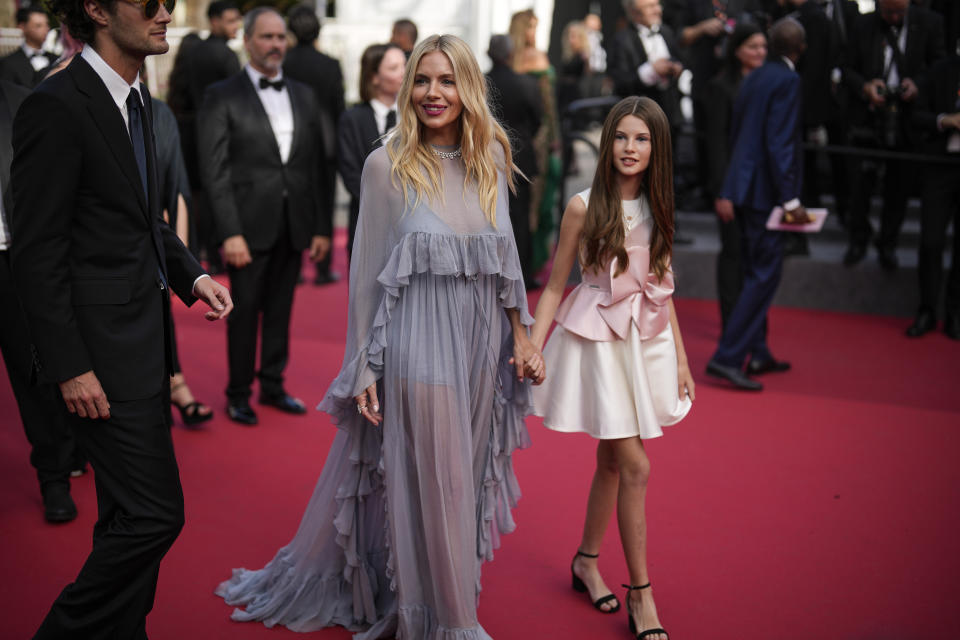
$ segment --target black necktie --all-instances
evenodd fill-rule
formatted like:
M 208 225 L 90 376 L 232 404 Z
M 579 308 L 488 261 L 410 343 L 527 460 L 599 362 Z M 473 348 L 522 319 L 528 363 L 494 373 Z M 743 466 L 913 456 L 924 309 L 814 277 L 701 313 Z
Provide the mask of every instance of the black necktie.
M 261 90 L 272 88 L 278 91 L 282 91 L 284 87 L 284 83 L 282 79 L 272 81 L 265 77 L 261 77 L 259 81 L 259 86 Z
M 149 202 L 147 179 L 147 168 L 143 120 L 143 110 L 139 93 L 136 89 L 131 89 L 126 102 L 129 122 L 129 131 L 139 174 L 141 179 L 145 201 Z M 166 288 L 166 280 L 162 270 L 158 265 L 158 283 L 161 289 Z
M 386 133 L 396 126 L 396 122 L 397 114 L 395 110 L 390 110 L 386 117 L 386 121 L 384 133 Z
M 146 154 L 142 118 L 142 107 L 138 91 L 131 89 L 126 102 L 128 111 L 129 131 L 140 177 L 142 184 L 145 201 L 148 197 Z

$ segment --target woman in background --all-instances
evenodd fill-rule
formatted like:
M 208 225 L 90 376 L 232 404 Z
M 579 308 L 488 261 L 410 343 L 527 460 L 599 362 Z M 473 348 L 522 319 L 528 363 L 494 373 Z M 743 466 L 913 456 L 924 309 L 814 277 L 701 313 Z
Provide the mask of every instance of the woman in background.
M 375 149 L 382 146 L 382 138 L 396 126 L 396 103 L 404 73 L 406 58 L 402 50 L 394 44 L 374 44 L 366 48 L 361 57 L 360 90 L 361 103 L 344 112 L 339 121 L 337 145 L 338 170 L 351 197 L 349 213 L 347 250 L 349 258 L 352 252 L 359 212 L 359 201 L 362 169 L 367 156 Z

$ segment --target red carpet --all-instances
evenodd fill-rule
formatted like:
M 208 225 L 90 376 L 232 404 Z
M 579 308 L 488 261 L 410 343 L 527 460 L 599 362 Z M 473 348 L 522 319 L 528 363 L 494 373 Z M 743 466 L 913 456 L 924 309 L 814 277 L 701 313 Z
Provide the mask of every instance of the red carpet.
M 676 305 L 699 389 L 691 416 L 648 445 L 654 468 L 649 504 L 651 572 L 662 621 L 674 639 L 954 639 L 960 637 L 957 577 L 960 573 L 960 345 L 937 333 L 916 341 L 902 337 L 904 320 L 775 309 L 770 320 L 774 353 L 793 362 L 793 372 L 765 379 L 767 390 L 752 396 L 711 385 L 701 374 L 718 337 L 715 303 L 680 299 Z M 152 639 L 225 639 L 303 637 L 286 631 L 229 622 L 229 609 L 211 591 L 236 566 L 258 568 L 292 537 L 335 432 L 324 413 L 292 418 L 261 407 L 259 428 L 236 427 L 224 417 L 225 338 L 223 325 L 206 323 L 198 312 L 177 307 L 182 362 L 194 393 L 214 406 L 218 417 L 199 432 L 174 429 L 187 503 L 187 527 L 164 562 L 155 607 L 147 625 Z M 593 443 L 588 438 L 550 433 L 530 419 L 534 447 L 517 455 L 516 465 L 524 495 L 516 514 L 519 527 L 485 569 L 479 619 L 496 640 L 628 638 L 625 613 L 603 617 L 569 587 L 568 564 L 578 542 L 593 459 Z M 88 550 L 96 506 L 91 474 L 72 482 L 81 517 L 66 526 L 46 526 L 24 436 L 5 375 L 0 387 L 0 528 L 3 544 L 0 554 L 0 638 L 29 638 L 60 589 L 75 576 Z M 346 284 L 299 287 L 293 324 L 294 350 L 288 372 L 289 390 L 314 406 L 339 367 L 345 326 Z M 628 578 L 613 522 L 600 561 L 610 587 Z M 311 634 L 329 640 L 349 638 L 342 629 Z

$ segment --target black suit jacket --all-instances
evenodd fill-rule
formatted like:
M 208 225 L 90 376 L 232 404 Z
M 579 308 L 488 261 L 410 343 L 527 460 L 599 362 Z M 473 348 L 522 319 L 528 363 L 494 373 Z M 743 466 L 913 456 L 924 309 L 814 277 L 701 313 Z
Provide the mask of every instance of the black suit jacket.
M 940 132 L 937 127 L 937 117 L 941 114 L 950 114 L 960 111 L 960 56 L 954 55 L 937 62 L 922 78 L 919 87 L 919 93 L 914 113 L 914 123 L 925 139 L 925 150 L 932 153 L 945 153 L 949 136 L 957 130 L 950 129 Z
M 884 48 L 886 43 L 885 34 L 889 27 L 881 18 L 877 12 L 859 16 L 854 26 L 848 45 L 847 65 L 844 72 L 845 80 L 854 98 L 853 103 L 858 106 L 854 115 L 856 122 L 866 122 L 869 112 L 867 99 L 863 96 L 862 87 L 865 82 L 878 78 L 883 79 L 884 71 Z M 942 20 L 936 13 L 910 5 L 907 15 L 908 32 L 904 54 L 904 69 L 898 69 L 900 78 L 911 78 L 916 82 L 921 74 L 935 62 L 945 57 L 944 34 Z
M 651 97 L 664 111 L 672 125 L 677 126 L 681 122 L 680 103 L 680 95 L 676 79 L 672 80 L 666 89 L 643 84 L 638 75 L 638 68 L 649 60 L 636 27 L 631 24 L 617 33 L 610 52 L 610 59 L 608 65 L 608 73 L 613 80 L 615 93 L 623 97 L 635 95 Z M 675 58 L 679 50 L 678 44 L 671 28 L 665 24 L 660 26 L 660 32 L 664 39 L 671 57 Z
M 63 381 L 93 369 L 110 400 L 141 400 L 160 394 L 170 372 L 169 295 L 163 280 L 188 304 L 193 303 L 192 284 L 204 271 L 161 218 L 155 164 L 151 101 L 145 85 L 140 87 L 145 104 L 144 127 L 149 191 L 144 194 L 128 130 L 103 81 L 79 54 L 66 69 L 42 82 L 24 102 L 14 121 L 12 183 L 14 198 L 12 262 L 16 283 L 35 343 L 41 375 L 51 381 Z
M 326 152 L 328 159 L 334 159 L 336 146 L 336 124 L 345 109 L 343 79 L 339 61 L 316 50 L 311 43 L 298 45 L 288 50 L 283 65 L 284 74 L 288 77 L 310 86 L 314 91 L 317 102 L 323 116 L 324 139 L 327 144 Z
M 350 210 L 354 220 L 359 212 L 360 183 L 364 163 L 369 153 L 382 145 L 373 109 L 369 103 L 360 103 L 343 113 L 338 124 L 337 151 L 337 166 L 344 184 L 351 196 Z
M 730 136 L 733 108 L 742 80 L 738 71 L 725 70 L 713 77 L 707 85 L 705 97 L 710 109 L 705 111 L 706 119 L 704 126 L 706 141 L 708 176 L 707 192 L 710 197 L 717 197 L 721 190 L 727 170 L 730 152 Z
M 0 78 L 21 86 L 33 89 L 50 70 L 53 63 L 57 60 L 57 56 L 51 53 L 43 52 L 48 61 L 47 67 L 38 72 L 33 67 L 22 48 L 17 48 L 14 52 L 0 60 Z
M 808 1 L 799 7 L 796 13 L 796 19 L 803 25 L 806 35 L 807 47 L 797 65 L 797 71 L 801 78 L 803 90 L 803 122 L 806 127 L 814 127 L 822 125 L 829 120 L 836 105 L 833 97 L 831 75 L 832 69 L 837 66 L 840 53 L 839 33 L 821 8 L 814 2 Z
M 493 111 L 506 129 L 511 141 L 513 162 L 531 180 L 538 172 L 536 153 L 533 144 L 533 139 L 540 127 L 542 118 L 542 104 L 539 88 L 533 78 L 516 73 L 506 65 L 495 63 L 487 75 L 488 81 L 488 100 Z
M 288 235 L 295 249 L 306 249 L 314 235 L 330 236 L 332 232 L 332 210 L 322 195 L 332 188 L 321 163 L 324 144 L 318 109 L 312 90 L 305 85 L 290 79 L 285 80 L 294 118 L 293 140 L 287 164 L 282 163 L 279 148 L 265 109 L 247 72 L 242 71 L 233 77 L 213 85 L 207 91 L 197 119 L 198 153 L 202 181 L 209 198 L 220 242 L 233 235 L 243 235 L 251 251 L 270 250 L 279 239 L 286 205 Z
M 12 126 L 14 118 L 21 104 L 29 94 L 29 90 L 13 83 L 0 79 L 0 191 L 2 191 L 3 209 L 9 219 L 13 208 L 13 194 L 10 183 L 10 169 L 13 157 L 12 136 Z

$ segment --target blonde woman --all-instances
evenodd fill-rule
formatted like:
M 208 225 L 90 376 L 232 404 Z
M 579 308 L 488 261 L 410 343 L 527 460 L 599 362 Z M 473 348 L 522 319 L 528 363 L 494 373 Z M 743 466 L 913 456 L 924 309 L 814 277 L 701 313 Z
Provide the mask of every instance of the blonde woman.
M 304 632 L 335 624 L 363 632 L 354 637 L 363 640 L 378 638 L 488 640 L 476 617 L 481 563 L 492 558 L 501 536 L 515 528 L 510 512 L 520 494 L 510 457 L 530 442 L 522 419 L 530 410 L 529 390 L 522 375 L 543 380 L 543 358 L 526 336 L 530 318 L 508 211 L 508 192 L 514 173 L 507 137 L 488 111 L 483 77 L 467 44 L 454 36 L 430 36 L 413 50 L 398 96 L 398 127 L 383 147 L 368 155 L 361 179 L 359 220 L 351 265 L 347 340 L 343 365 L 320 406 L 340 429 L 295 538 L 261 571 L 239 570 L 216 590 L 230 604 L 247 606 L 233 613 L 234 620 L 257 620 Z
M 543 112 L 541 127 L 534 140 L 539 172 L 531 185 L 531 202 L 530 221 L 533 240 L 532 245 L 532 268 L 534 272 L 548 261 L 553 244 L 553 234 L 555 227 L 556 194 L 562 177 L 561 144 L 556 97 L 556 74 L 545 53 L 536 47 L 536 34 L 538 19 L 531 8 L 512 14 L 509 33 L 514 46 L 512 66 L 517 73 L 529 75 L 535 79 L 539 87 Z

